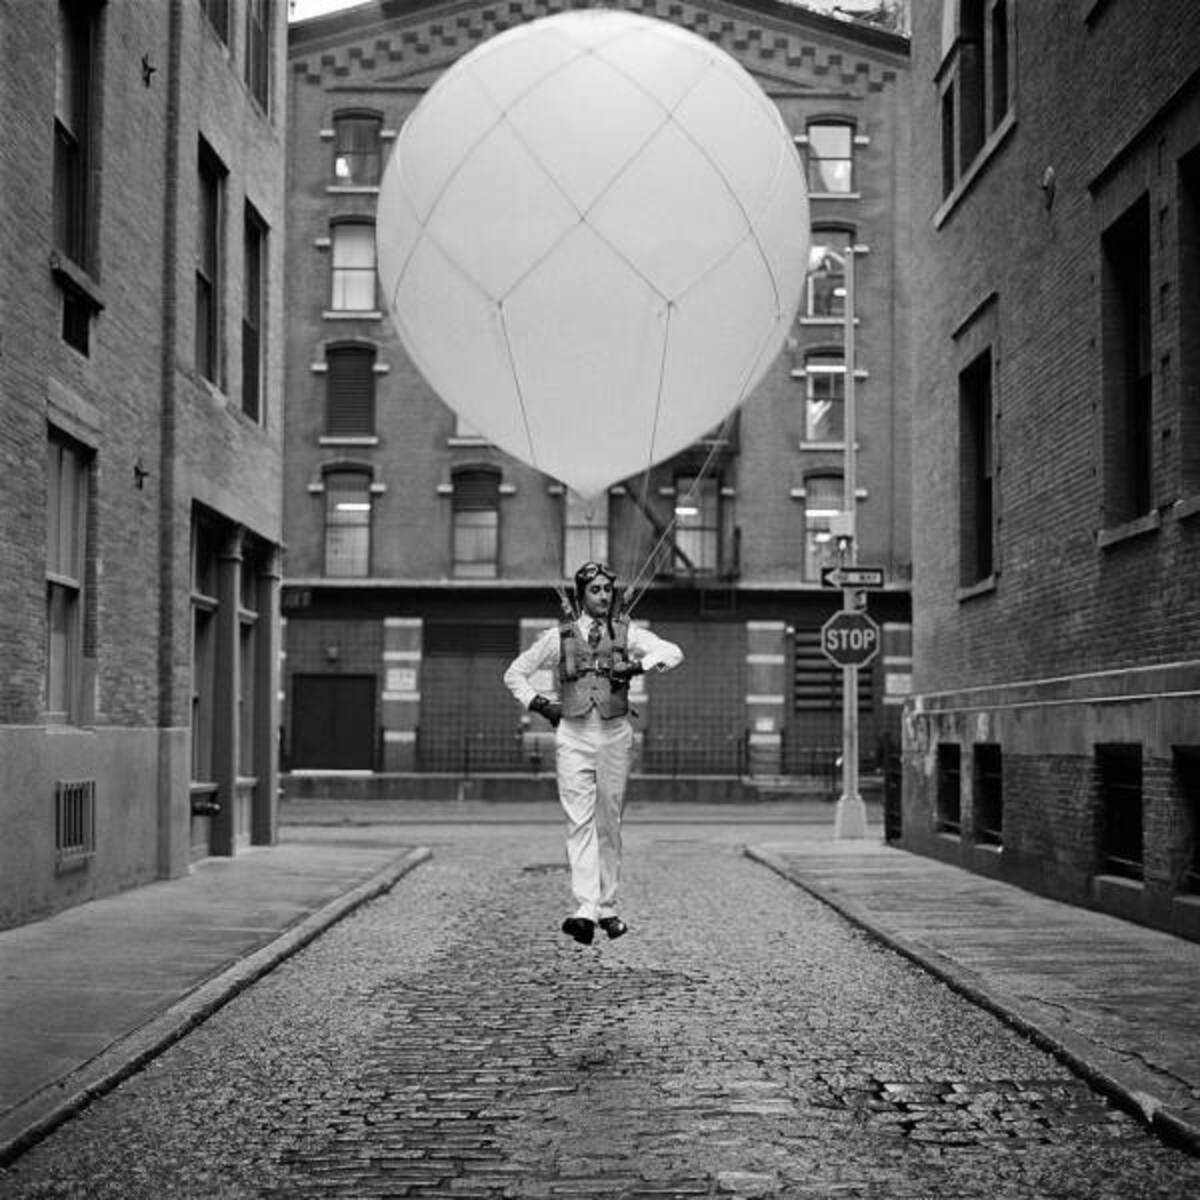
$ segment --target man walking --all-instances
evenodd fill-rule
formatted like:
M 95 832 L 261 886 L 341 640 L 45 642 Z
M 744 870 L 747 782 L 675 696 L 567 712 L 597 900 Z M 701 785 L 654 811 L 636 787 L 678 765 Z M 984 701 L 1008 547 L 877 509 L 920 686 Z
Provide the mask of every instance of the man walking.
M 568 821 L 566 843 L 576 909 L 563 923 L 562 930 L 581 944 L 590 944 L 598 923 L 610 939 L 623 935 L 628 927 L 617 914 L 616 900 L 621 860 L 621 824 L 633 739 L 628 700 L 629 680 L 644 671 L 673 669 L 684 659 L 679 647 L 631 623 L 624 613 L 614 611 L 615 572 L 601 563 L 587 562 L 575 573 L 576 610 L 512 661 L 502 678 L 521 706 L 544 716 L 556 730 L 556 766 L 559 797 Z M 553 668 L 558 685 L 559 699 L 538 692 L 531 677 Z

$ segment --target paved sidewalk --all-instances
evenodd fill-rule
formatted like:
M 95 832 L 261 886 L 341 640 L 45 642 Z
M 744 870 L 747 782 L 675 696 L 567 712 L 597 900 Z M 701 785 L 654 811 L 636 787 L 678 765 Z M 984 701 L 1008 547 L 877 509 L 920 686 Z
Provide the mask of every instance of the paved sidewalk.
M 430 854 L 397 829 L 358 831 L 284 828 L 278 846 L 246 849 L 231 859 L 204 859 L 184 878 L 156 883 L 78 906 L 44 920 L 0 933 L 0 1165 L 10 1160 L 100 1094 L 112 1088 L 246 987 L 353 909 L 385 891 Z
M 875 831 L 867 838 L 836 842 L 820 837 L 748 846 L 747 853 L 826 902 L 888 946 L 909 957 L 1046 1048 L 1169 1141 L 1200 1155 L 1200 945 L 1096 912 L 1061 903 L 887 846 Z

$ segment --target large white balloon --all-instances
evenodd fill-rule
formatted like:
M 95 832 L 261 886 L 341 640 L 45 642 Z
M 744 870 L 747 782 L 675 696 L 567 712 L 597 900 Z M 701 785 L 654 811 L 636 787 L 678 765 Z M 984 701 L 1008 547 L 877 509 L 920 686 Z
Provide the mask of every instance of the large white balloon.
M 398 334 L 423 375 L 446 403 L 496 445 L 588 496 L 679 451 L 715 426 L 746 397 L 778 353 L 797 308 L 807 265 L 809 232 L 807 191 L 796 150 L 775 106 L 741 66 L 718 47 L 672 24 L 628 13 L 586 9 L 537 20 L 491 38 L 458 61 L 422 99 L 400 132 L 381 184 L 377 218 L 378 269 Z

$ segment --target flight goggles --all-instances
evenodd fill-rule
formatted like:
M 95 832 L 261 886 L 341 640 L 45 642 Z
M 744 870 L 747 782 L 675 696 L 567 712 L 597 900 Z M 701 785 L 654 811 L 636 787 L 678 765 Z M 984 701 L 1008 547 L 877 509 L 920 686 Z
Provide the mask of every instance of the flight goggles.
M 608 565 L 592 561 L 581 566 L 575 575 L 575 583 L 577 594 L 581 595 L 588 584 L 598 576 L 603 575 L 615 584 L 616 574 Z

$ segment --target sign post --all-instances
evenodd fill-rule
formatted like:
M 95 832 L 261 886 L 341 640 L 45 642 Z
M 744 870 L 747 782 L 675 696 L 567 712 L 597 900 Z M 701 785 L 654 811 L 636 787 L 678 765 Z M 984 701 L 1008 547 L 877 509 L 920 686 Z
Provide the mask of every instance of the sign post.
M 844 297 L 844 433 L 843 516 L 845 524 L 838 541 L 843 607 L 822 629 L 822 645 L 827 655 L 837 662 L 829 648 L 829 639 L 854 638 L 844 623 L 857 615 L 867 620 L 876 629 L 875 648 L 878 644 L 878 627 L 863 614 L 856 613 L 855 594 L 845 579 L 845 573 L 856 569 L 857 558 L 856 391 L 855 322 L 855 254 L 859 247 L 851 243 L 845 256 Z M 866 807 L 859 791 L 858 768 L 858 667 L 863 660 L 850 657 L 841 662 L 843 678 L 842 729 L 842 792 L 835 806 L 834 839 L 866 837 Z

